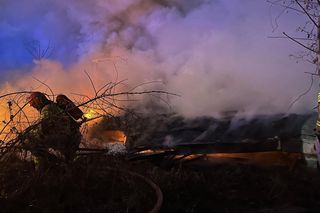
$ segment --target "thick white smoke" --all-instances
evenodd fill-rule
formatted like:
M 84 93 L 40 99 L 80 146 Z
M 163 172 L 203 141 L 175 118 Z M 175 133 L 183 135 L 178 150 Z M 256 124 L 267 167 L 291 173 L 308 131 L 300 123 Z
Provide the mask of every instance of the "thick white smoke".
M 173 109 L 187 116 L 214 115 L 226 111 L 239 111 L 243 114 L 272 113 L 287 112 L 291 102 L 309 86 L 309 77 L 303 71 L 312 71 L 312 66 L 301 62 L 297 64 L 287 56 L 300 48 L 284 40 L 268 39 L 267 35 L 272 35 L 268 5 L 265 1 L 230 1 L 206 0 L 187 1 L 179 0 L 71 0 L 67 1 L 61 0 L 25 0 L 17 1 L 1 0 L 0 5 L 0 42 L 5 44 L 1 51 L 2 71 L 16 70 L 18 64 L 22 70 L 31 70 L 22 77 L 3 85 L 3 92 L 7 92 L 8 88 L 13 89 L 35 88 L 31 75 L 49 84 L 55 92 L 88 94 L 93 91 L 83 71 L 86 70 L 99 87 L 107 82 L 128 79 L 128 84 L 134 86 L 144 82 L 162 80 L 167 91 L 180 94 L 179 98 L 171 98 Z M 33 44 L 31 40 L 38 40 L 38 46 L 43 49 L 50 46 L 47 60 L 34 61 L 32 68 L 26 66 L 31 61 L 30 48 Z M 311 110 L 315 102 L 315 93 L 313 89 L 309 94 L 294 104 L 289 112 L 303 112 Z M 294 20 L 287 22 L 293 26 Z M 117 71 L 113 67 L 116 63 Z M 285 26 L 282 30 L 288 30 Z

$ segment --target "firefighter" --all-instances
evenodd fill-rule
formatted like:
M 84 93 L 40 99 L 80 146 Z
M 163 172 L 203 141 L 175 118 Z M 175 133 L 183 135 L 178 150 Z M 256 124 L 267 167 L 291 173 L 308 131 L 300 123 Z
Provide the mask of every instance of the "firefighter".
M 318 94 L 318 103 L 317 107 L 318 111 L 318 116 L 316 124 L 315 133 L 317 137 L 317 139 L 315 143 L 315 149 L 317 156 L 318 161 L 317 162 L 317 166 L 319 170 L 320 168 L 320 91 Z
M 40 122 L 32 127 L 27 133 L 27 145 L 38 163 L 44 165 L 49 163 L 51 160 L 62 159 L 70 162 L 75 156 L 76 151 L 81 141 L 80 126 L 62 109 L 55 103 L 47 99 L 47 98 L 42 92 L 33 92 L 27 99 L 30 105 L 40 113 Z

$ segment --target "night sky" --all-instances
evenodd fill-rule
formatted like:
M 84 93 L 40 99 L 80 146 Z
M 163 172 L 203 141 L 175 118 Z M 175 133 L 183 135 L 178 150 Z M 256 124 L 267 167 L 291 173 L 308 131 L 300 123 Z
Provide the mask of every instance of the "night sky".
M 104 59 L 115 57 L 126 58 L 126 66 L 119 65 L 117 80 L 129 79 L 131 85 L 153 80 L 161 80 L 169 91 L 181 94 L 182 98 L 173 101 L 172 105 L 178 111 L 187 116 L 212 115 L 223 110 L 238 110 L 246 114 L 287 112 L 309 112 L 315 103 L 315 96 L 317 88 L 317 82 L 311 92 L 300 100 L 290 109 L 287 108 L 296 97 L 309 87 L 310 77 L 303 72 L 314 72 L 314 66 L 289 56 L 291 54 L 297 54 L 302 48 L 286 39 L 273 39 L 267 37 L 282 35 L 283 30 L 294 35 L 296 27 L 305 21 L 306 17 L 293 13 L 285 13 L 276 19 L 281 10 L 262 0 L 230 0 L 226 1 L 214 0 L 166 0 L 149 1 L 143 0 L 19 0 L 0 0 L 0 71 L 6 74 L 2 81 L 2 92 L 30 86 L 33 81 L 26 79 L 29 74 L 42 79 L 47 79 L 52 87 L 58 91 L 75 91 L 80 87 L 63 82 L 65 78 L 78 80 L 86 68 L 97 79 L 110 78 L 111 74 L 105 73 L 109 66 Z M 97 68 L 93 69 L 92 62 L 102 61 Z M 17 74 L 24 74 L 23 80 L 16 77 Z M 60 78 L 55 77 L 57 73 L 64 76 Z

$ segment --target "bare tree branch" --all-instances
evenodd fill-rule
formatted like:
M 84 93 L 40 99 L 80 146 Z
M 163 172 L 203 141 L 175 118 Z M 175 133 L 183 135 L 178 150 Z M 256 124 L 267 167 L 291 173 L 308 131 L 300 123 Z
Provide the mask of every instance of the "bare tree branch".
M 271 4 L 276 6 L 283 7 L 286 9 L 289 9 L 293 11 L 298 12 L 302 14 L 305 14 L 305 12 L 293 7 L 286 5 L 278 3 L 279 2 L 283 2 L 281 1 L 274 1 L 276 2 L 268 0 L 266 1 Z M 317 17 L 316 15 L 310 14 L 309 14 L 310 16 Z
M 26 103 L 14 114 L 12 119 L 9 120 L 9 122 L 7 122 L 5 126 L 4 126 L 0 132 L 0 136 L 1 135 L 8 125 L 12 122 L 13 118 L 17 116 L 23 109 L 23 108 L 29 104 L 29 102 Z
M 315 53 L 318 53 L 316 50 L 312 49 L 309 47 L 303 44 L 292 37 L 288 35 L 284 32 L 283 33 L 284 35 L 291 40 L 300 45 L 306 49 L 307 49 Z
M 307 38 L 297 37 L 291 37 L 296 40 L 310 41 L 314 41 L 314 39 Z M 267 38 L 277 39 L 281 38 L 282 39 L 290 39 L 286 36 L 268 36 Z
M 16 102 L 14 100 L 15 105 L 18 107 L 19 111 L 21 111 L 26 119 L 28 124 L 30 125 L 31 124 L 29 120 L 27 115 L 26 114 L 23 110 L 22 106 L 21 108 L 20 105 Z
M 92 79 L 88 73 L 87 73 L 85 69 L 84 72 L 88 78 L 94 91 L 96 97 L 97 94 L 97 91 L 94 84 Z
M 0 99 L 8 96 L 19 94 L 29 94 L 33 92 L 34 91 L 20 91 L 18 92 L 14 92 L 5 94 L 0 96 Z
M 319 76 L 319 74 L 315 73 L 308 72 L 304 72 L 304 73 L 315 76 Z
M 34 77 L 31 77 L 43 85 L 47 87 L 52 95 L 53 101 L 54 99 L 54 94 L 52 90 L 49 86 L 50 85 L 48 85 L 42 81 L 41 81 L 38 79 Z
M 311 75 L 311 81 L 308 89 L 301 94 L 289 105 L 288 109 L 291 109 L 294 104 L 298 101 L 300 100 L 300 98 L 307 94 L 312 88 L 314 80 L 313 77 L 313 75 Z
M 295 0 L 295 1 L 304 12 L 309 18 L 318 29 L 319 27 L 319 26 L 316 22 L 311 16 L 307 10 L 300 4 L 298 0 Z

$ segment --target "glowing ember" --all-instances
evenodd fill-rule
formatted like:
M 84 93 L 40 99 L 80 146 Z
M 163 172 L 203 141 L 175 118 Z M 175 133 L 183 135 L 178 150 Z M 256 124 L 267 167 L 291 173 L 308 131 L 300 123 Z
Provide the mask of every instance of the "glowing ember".
M 96 114 L 94 110 L 90 109 L 89 112 L 85 113 L 84 116 L 85 117 L 88 119 L 90 119 L 94 118 Z
M 101 135 L 105 141 L 112 142 L 120 142 L 125 143 L 126 139 L 126 136 L 123 131 L 117 130 L 112 130 L 108 131 L 105 131 L 101 133 Z

